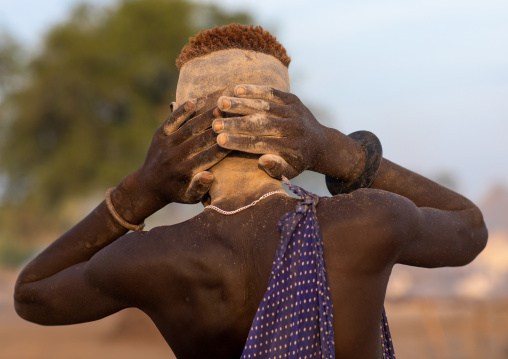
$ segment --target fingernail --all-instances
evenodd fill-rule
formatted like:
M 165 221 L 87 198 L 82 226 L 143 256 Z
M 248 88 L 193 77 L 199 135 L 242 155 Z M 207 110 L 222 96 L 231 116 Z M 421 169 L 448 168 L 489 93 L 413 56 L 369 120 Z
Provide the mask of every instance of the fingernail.
M 212 127 L 215 132 L 221 131 L 223 128 L 223 121 L 219 119 L 213 121 Z
M 262 161 L 261 165 L 265 168 L 267 169 L 271 169 L 275 167 L 275 162 L 270 160 L 263 159 L 260 161 Z
M 225 98 L 223 98 L 221 102 L 222 102 L 222 109 L 229 109 L 231 106 L 231 101 L 229 99 Z
M 223 146 L 227 144 L 228 143 L 228 139 L 226 135 L 224 134 L 219 134 L 219 136 L 217 138 L 217 143 L 221 146 Z
M 220 110 L 216 107 L 213 111 L 213 116 L 216 117 L 220 117 L 221 115 Z
M 203 174 L 200 179 L 200 183 L 203 184 L 211 184 L 209 183 L 213 182 L 213 176 L 212 176 L 208 174 Z
M 187 101 L 184 106 L 184 109 L 187 111 L 193 111 L 195 108 L 195 104 L 191 101 Z
M 241 86 L 237 86 L 235 89 L 235 95 L 238 96 L 245 95 L 246 93 L 246 88 Z

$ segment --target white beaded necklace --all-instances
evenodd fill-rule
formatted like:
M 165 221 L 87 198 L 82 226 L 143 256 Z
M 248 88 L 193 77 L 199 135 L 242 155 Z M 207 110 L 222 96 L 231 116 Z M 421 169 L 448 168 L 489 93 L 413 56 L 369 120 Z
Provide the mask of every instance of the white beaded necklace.
M 221 214 L 228 215 L 232 215 L 251 207 L 255 205 L 260 201 L 270 196 L 278 193 L 282 193 L 287 195 L 284 190 L 276 190 L 278 191 L 273 191 L 266 193 L 256 200 L 251 203 L 247 205 L 234 210 L 228 211 L 222 209 L 214 205 L 209 205 L 204 208 L 206 209 L 212 209 L 216 211 Z

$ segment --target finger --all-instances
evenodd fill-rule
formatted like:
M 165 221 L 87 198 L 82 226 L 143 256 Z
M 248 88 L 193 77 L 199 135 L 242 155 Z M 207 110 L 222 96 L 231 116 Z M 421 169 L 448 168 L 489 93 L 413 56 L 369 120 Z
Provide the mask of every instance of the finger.
M 187 165 L 193 168 L 194 173 L 197 173 L 208 170 L 219 162 L 231 152 L 231 150 L 225 149 L 215 144 L 212 146 L 194 155 L 194 156 L 187 160 Z
M 215 118 L 224 117 L 224 113 L 217 107 L 216 106 L 213 110 L 213 115 Z
M 217 144 L 223 148 L 256 154 L 278 154 L 285 153 L 290 148 L 290 144 L 283 137 L 265 136 L 252 136 L 236 134 L 228 134 L 222 133 L 217 136 Z
M 195 203 L 199 202 L 204 195 L 208 192 L 212 184 L 213 184 L 214 178 L 213 174 L 207 171 L 203 171 L 198 173 L 193 177 L 184 197 L 185 203 Z
M 195 104 L 191 101 L 187 101 L 181 106 L 172 112 L 172 113 L 168 118 L 162 125 L 162 133 L 167 136 L 174 132 L 186 121 L 193 115 L 196 108 Z
M 264 171 L 269 175 L 274 178 L 280 179 L 282 176 L 286 176 L 289 179 L 296 177 L 299 173 L 281 157 L 277 155 L 269 154 L 265 154 L 259 158 L 259 164 Z
M 223 118 L 214 120 L 212 126 L 215 133 L 222 133 L 243 134 L 257 136 L 274 136 L 283 137 L 285 134 L 285 130 L 287 127 L 287 119 L 279 118 L 256 113 L 256 114 L 239 117 Z
M 213 113 L 214 109 L 209 109 L 209 110 L 189 120 L 182 125 L 178 130 L 171 134 L 171 142 L 174 146 L 182 143 L 186 141 L 190 138 L 197 135 L 202 133 L 211 127 L 214 119 Z
M 238 97 L 243 98 L 260 99 L 280 104 L 289 104 L 299 102 L 299 98 L 295 95 L 288 92 L 284 92 L 267 86 L 253 85 L 242 84 L 235 87 L 234 92 L 235 96 Z
M 196 136 L 191 138 L 178 146 L 178 151 L 183 154 L 182 161 L 189 158 L 204 150 L 216 145 L 217 142 L 216 137 L 217 135 L 210 129 Z
M 279 117 L 286 117 L 288 110 L 287 106 L 259 99 L 253 99 L 222 96 L 218 99 L 218 107 L 222 112 L 238 114 L 239 115 L 248 115 L 256 113 L 270 114 Z

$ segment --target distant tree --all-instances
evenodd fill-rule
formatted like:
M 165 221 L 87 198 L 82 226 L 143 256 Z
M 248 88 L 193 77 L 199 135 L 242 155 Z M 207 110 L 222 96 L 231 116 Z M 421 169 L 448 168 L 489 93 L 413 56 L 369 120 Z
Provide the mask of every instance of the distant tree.
M 49 210 L 58 206 L 63 199 L 87 193 L 96 188 L 116 185 L 124 176 L 141 165 L 155 128 L 169 115 L 169 103 L 174 99 L 178 73 L 174 62 L 182 46 L 201 29 L 233 22 L 250 23 L 250 17 L 245 13 L 230 13 L 212 5 L 204 5 L 182 0 L 125 0 L 112 7 L 96 7 L 85 3 L 76 7 L 68 20 L 52 28 L 45 38 L 41 51 L 33 59 L 25 70 L 29 76 L 25 84 L 19 90 L 6 93 L 1 102 L 0 121 L 3 132 L 0 138 L 0 181 L 3 186 L 3 203 L 26 203 Z M 2 75 L 3 53 L 0 48 L 0 82 Z
M 0 32 L 0 100 L 4 94 L 11 92 L 18 88 L 20 84 L 23 71 L 23 67 L 25 64 L 25 55 L 21 47 L 9 33 L 5 32 Z
M 26 57 L 22 48 L 9 33 L 2 31 L 0 34 L 0 103 L 5 96 L 19 89 L 22 83 L 24 72 L 24 66 L 26 66 Z M 10 124 L 8 119 L 13 116 L 8 116 L 9 112 L 9 108 L 8 104 L 0 105 L 0 144 L 3 138 L 5 138 L 6 130 Z M 0 195 L 5 184 L 5 177 L 0 171 Z

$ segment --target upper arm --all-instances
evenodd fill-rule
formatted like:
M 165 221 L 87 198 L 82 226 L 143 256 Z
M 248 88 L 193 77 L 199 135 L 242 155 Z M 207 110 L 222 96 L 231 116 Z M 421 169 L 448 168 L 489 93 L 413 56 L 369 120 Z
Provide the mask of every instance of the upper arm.
M 351 244 L 360 255 L 360 262 L 354 265 L 365 270 L 375 270 L 398 263 L 415 266 L 426 267 L 458 266 L 467 264 L 479 254 L 486 244 L 487 232 L 480 212 L 474 205 L 458 210 L 441 210 L 433 208 L 418 207 L 408 199 L 396 194 L 380 190 L 360 189 L 348 195 L 339 195 L 332 199 L 336 206 L 330 215 L 322 217 L 327 223 L 336 222 L 331 227 L 335 237 L 342 238 L 341 243 L 347 238 L 352 238 Z M 336 220 L 337 214 L 341 220 Z
M 396 262 L 402 264 L 423 267 L 459 266 L 468 264 L 482 251 L 486 244 L 487 233 L 481 213 L 473 204 L 469 207 L 458 210 L 443 210 L 425 207 L 418 207 L 411 201 L 403 197 L 393 194 L 391 205 L 395 221 L 391 223 L 393 235 L 397 236 L 398 248 Z
M 15 293 L 15 308 L 19 315 L 25 319 L 43 325 L 59 325 L 72 324 L 93 321 L 107 316 L 126 308 L 128 304 L 106 292 L 101 288 L 93 284 L 90 277 L 90 262 L 83 262 L 70 267 L 50 277 L 33 282 L 17 283 Z
M 142 243 L 138 238 L 147 232 L 135 232 L 126 235 L 99 251 L 88 261 L 73 265 L 51 276 L 36 280 L 18 279 L 15 290 L 15 308 L 19 315 L 27 320 L 45 325 L 57 325 L 72 324 L 97 320 L 110 315 L 128 307 L 136 306 L 138 304 L 129 293 L 128 288 L 136 287 L 135 282 L 138 278 L 132 274 L 137 270 L 131 268 L 136 265 L 133 260 L 136 256 L 131 255 L 132 249 L 131 243 Z

